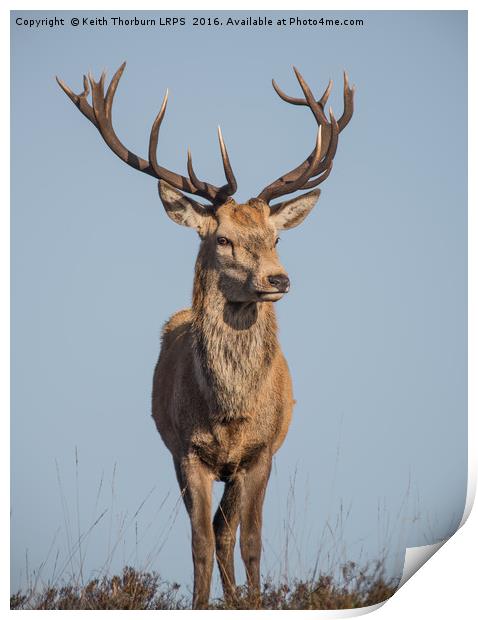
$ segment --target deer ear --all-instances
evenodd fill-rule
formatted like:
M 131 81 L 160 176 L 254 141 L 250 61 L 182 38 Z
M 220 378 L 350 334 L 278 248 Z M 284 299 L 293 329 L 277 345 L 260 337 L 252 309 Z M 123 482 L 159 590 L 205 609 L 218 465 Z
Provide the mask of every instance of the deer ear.
M 304 220 L 315 205 L 320 195 L 321 190 L 314 190 L 305 194 L 283 202 L 275 204 L 270 206 L 270 217 L 277 230 L 287 229 L 292 228 L 300 224 Z
M 178 224 L 196 229 L 201 238 L 205 235 L 211 216 L 208 206 L 201 204 L 190 198 L 164 181 L 159 181 L 158 186 L 160 197 L 167 214 L 171 220 Z

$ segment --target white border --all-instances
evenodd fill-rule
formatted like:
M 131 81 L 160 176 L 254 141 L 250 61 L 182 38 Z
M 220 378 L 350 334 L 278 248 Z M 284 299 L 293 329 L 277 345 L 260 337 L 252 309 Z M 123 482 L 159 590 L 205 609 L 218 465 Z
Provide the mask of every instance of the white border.
M 427 566 L 377 612 L 377 617 L 392 620 L 405 617 L 449 618 L 451 614 L 457 617 L 469 617 L 471 609 L 476 609 L 475 594 L 476 585 L 471 581 L 476 572 L 472 550 L 477 548 L 478 530 L 478 518 L 475 510 L 467 522 L 437 554 L 427 562 Z M 465 523 L 470 513 L 476 490 L 477 453 L 476 413 L 477 393 L 473 378 L 478 377 L 476 320 L 471 320 L 478 315 L 477 290 L 478 275 L 476 242 L 478 220 L 476 202 L 476 145 L 469 144 L 469 276 L 469 389 L 469 474 L 466 506 L 461 525 Z M 6 194 L 1 211 L 0 276 L 5 297 L 0 307 L 2 330 L 1 387 L 2 409 L 4 425 L 1 461 L 5 493 L 8 487 L 9 455 L 9 362 L 8 358 L 9 328 L 9 306 L 7 297 L 9 286 L 9 213 L 7 206 L 10 202 L 8 156 L 4 147 L 1 166 L 2 186 Z M 468 10 L 469 24 L 469 109 L 478 110 L 476 93 L 477 55 L 476 43 L 477 29 L 476 12 L 471 2 L 404 0 L 387 4 L 386 10 Z M 227 10 L 333 10 L 384 10 L 384 5 L 379 0 L 332 2 L 295 1 L 293 7 L 281 0 L 265 0 L 258 6 L 257 2 L 229 2 Z M 1 35 L 3 85 L 9 83 L 10 10 L 80 10 L 80 2 L 7 2 L 2 6 Z M 164 2 L 160 5 L 152 0 L 144 0 L 135 6 L 133 10 L 224 10 L 224 2 L 206 0 L 202 3 L 189 1 Z M 4 554 L 1 566 L 1 581 L 4 592 L 2 598 L 3 608 L 8 610 L 9 592 L 9 578 L 8 555 Z M 9 101 L 5 93 L 0 100 L 4 139 L 10 135 L 8 107 Z M 101 9 L 132 10 L 131 3 L 124 0 L 102 0 Z M 444 108 L 443 132 L 447 130 L 445 123 L 452 111 L 452 101 L 436 102 Z M 350 617 L 350 613 L 316 611 L 312 612 L 297 612 L 333 617 Z M 469 136 L 476 136 L 476 123 L 473 115 L 469 115 Z M 82 0 L 81 10 L 98 9 L 98 3 Z M 2 513 L 2 532 L 8 532 L 9 525 L 5 509 Z M 249 614 L 274 614 L 278 612 L 243 612 Z M 187 614 L 207 614 L 210 612 L 181 612 Z M 215 612 L 223 615 L 236 612 Z M 33 613 L 18 611 L 14 614 Z M 62 612 L 73 614 L 82 612 Z M 140 612 L 121 612 L 131 614 Z M 7 539 L 3 548 L 7 548 Z

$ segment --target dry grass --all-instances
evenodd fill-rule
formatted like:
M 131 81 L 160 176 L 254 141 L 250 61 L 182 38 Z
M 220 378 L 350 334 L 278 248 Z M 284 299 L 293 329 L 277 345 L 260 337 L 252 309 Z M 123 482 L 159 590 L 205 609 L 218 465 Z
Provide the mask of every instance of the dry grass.
M 60 587 L 46 586 L 40 591 L 18 592 L 10 598 L 10 609 L 63 610 L 175 610 L 188 609 L 191 602 L 179 593 L 179 585 L 162 582 L 157 573 L 138 571 L 130 567 L 125 567 L 121 576 L 91 580 L 84 586 L 66 584 Z M 260 602 L 251 599 L 245 587 L 238 588 L 235 603 L 227 603 L 221 599 L 211 601 L 210 609 L 249 609 L 292 610 L 315 609 L 347 609 L 367 606 L 386 601 L 396 590 L 397 584 L 384 577 L 381 563 L 360 570 L 353 562 L 342 567 L 342 578 L 339 583 L 329 576 L 321 575 L 316 581 L 296 581 L 291 584 L 274 585 L 270 582 L 265 583 L 262 590 Z
M 61 587 L 47 586 L 42 591 L 19 592 L 11 597 L 10 605 L 11 609 L 66 610 L 153 610 L 161 609 L 166 610 L 185 609 L 186 605 L 178 595 L 179 585 L 162 583 L 156 573 L 138 571 L 130 567 L 125 567 L 121 576 L 91 580 L 84 586 L 66 584 Z
M 26 585 L 10 597 L 10 609 L 19 610 L 178 610 L 191 608 L 191 597 L 188 583 L 185 596 L 180 585 L 162 580 L 157 572 L 149 570 L 171 530 L 181 507 L 181 498 L 178 497 L 164 526 L 157 543 L 139 568 L 137 518 L 152 491 L 140 503 L 132 516 L 123 515 L 118 521 L 119 529 L 114 533 L 116 465 L 112 473 L 110 507 L 100 510 L 99 501 L 104 488 L 102 476 L 97 493 L 90 526 L 83 530 L 81 526 L 78 473 L 78 455 L 75 451 L 76 534 L 72 525 L 58 466 L 57 473 L 66 537 L 66 555 L 60 562 L 58 549 L 50 578 L 44 579 L 51 552 L 56 542 L 56 536 L 45 560 L 32 574 L 29 567 L 28 551 L 26 555 Z M 385 554 L 375 563 L 347 562 L 343 539 L 344 522 L 348 517 L 341 504 L 336 521 L 327 520 L 323 536 L 329 531 L 331 538 L 331 549 L 321 539 L 319 547 L 323 552 L 312 571 L 303 566 L 298 572 L 308 577 L 301 579 L 289 578 L 289 566 L 290 544 L 299 544 L 295 537 L 296 528 L 294 507 L 297 503 L 295 496 L 295 473 L 290 485 L 285 524 L 283 558 L 277 557 L 278 569 L 276 576 L 264 579 L 260 600 L 252 599 L 244 586 L 238 587 L 234 603 L 219 599 L 210 599 L 210 609 L 221 610 L 234 609 L 241 610 L 262 608 L 269 610 L 348 609 L 364 607 L 383 602 L 393 595 L 398 585 L 398 579 L 387 576 L 385 569 Z M 107 537 L 108 547 L 103 565 L 94 571 L 95 578 L 86 575 L 85 561 L 92 533 L 103 524 L 103 518 L 109 511 L 110 517 Z M 136 560 L 124 558 L 122 564 L 134 563 L 136 567 L 126 565 L 120 574 L 113 575 L 112 562 L 127 533 L 134 525 L 135 529 Z M 160 512 L 169 493 L 159 506 Z
M 365 569 L 360 569 L 351 562 L 341 568 L 343 578 L 340 582 L 327 575 L 322 575 L 315 581 L 297 580 L 290 584 L 275 585 L 270 582 L 265 582 L 262 589 L 260 605 L 250 599 L 246 587 L 239 588 L 236 600 L 232 605 L 217 600 L 210 607 L 214 609 L 254 609 L 258 608 L 272 610 L 311 610 L 316 609 L 327 610 L 360 608 L 383 602 L 392 596 L 397 588 L 398 582 L 384 577 L 382 564 L 378 563 Z

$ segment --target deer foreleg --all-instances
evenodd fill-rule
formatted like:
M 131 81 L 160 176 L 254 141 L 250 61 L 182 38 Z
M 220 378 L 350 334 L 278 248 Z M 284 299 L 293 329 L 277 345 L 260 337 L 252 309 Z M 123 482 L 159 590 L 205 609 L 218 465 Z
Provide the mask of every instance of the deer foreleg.
M 216 556 L 224 593 L 224 597 L 228 601 L 233 599 L 235 591 L 234 550 L 236 539 L 236 534 L 239 523 L 240 515 L 240 506 L 242 491 L 242 478 L 238 476 L 233 479 L 226 482 L 224 493 L 217 510 L 213 522 L 216 546 Z
M 249 590 L 252 596 L 259 598 L 260 592 L 260 562 L 262 543 L 261 544 L 262 511 L 266 488 L 271 468 L 271 455 L 265 452 L 246 473 L 244 479 L 244 490 L 241 504 L 240 525 L 240 541 L 241 553 L 245 566 Z
M 194 571 L 193 609 L 199 609 L 207 608 L 210 590 L 214 552 L 214 536 L 211 519 L 211 506 L 212 476 L 209 470 L 199 459 L 188 457 L 179 463 L 175 463 L 177 475 L 184 501 L 190 517 L 192 537 L 192 552 Z

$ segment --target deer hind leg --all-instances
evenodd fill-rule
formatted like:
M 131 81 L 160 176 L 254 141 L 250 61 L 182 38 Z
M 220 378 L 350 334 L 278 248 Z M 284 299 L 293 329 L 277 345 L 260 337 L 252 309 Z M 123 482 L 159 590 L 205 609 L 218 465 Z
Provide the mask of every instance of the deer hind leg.
M 191 521 L 192 543 L 192 552 L 194 571 L 193 609 L 204 609 L 208 607 L 214 554 L 214 535 L 211 520 L 212 475 L 206 466 L 196 458 L 186 458 L 179 462 L 175 460 L 176 473 L 186 507 Z
M 262 546 L 261 538 L 262 520 L 262 511 L 265 494 L 271 468 L 271 454 L 264 453 L 246 473 L 244 479 L 244 489 L 242 497 L 240 519 L 240 543 L 242 559 L 245 565 L 249 594 L 260 603 L 260 561 Z
M 216 557 L 222 583 L 225 600 L 230 601 L 234 600 L 235 591 L 234 550 L 236 539 L 236 534 L 240 518 L 240 506 L 242 491 L 242 480 L 239 476 L 225 482 L 225 487 L 224 492 L 213 521 L 216 549 Z

